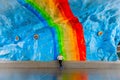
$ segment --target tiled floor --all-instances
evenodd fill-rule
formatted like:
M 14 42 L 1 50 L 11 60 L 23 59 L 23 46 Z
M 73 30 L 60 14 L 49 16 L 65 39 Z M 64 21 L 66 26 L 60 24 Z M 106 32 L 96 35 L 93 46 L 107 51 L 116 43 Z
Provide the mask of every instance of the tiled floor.
M 71 70 L 69 69 L 65 70 L 67 69 L 62 70 L 54 69 L 0 69 L 0 80 L 120 80 L 120 70 L 118 69 L 73 69 Z

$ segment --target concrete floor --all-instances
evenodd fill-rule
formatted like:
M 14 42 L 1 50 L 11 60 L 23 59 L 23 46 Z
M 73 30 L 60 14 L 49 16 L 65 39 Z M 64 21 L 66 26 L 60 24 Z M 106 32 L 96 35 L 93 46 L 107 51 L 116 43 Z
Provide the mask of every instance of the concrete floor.
M 56 69 L 0 69 L 0 80 L 120 80 L 120 69 L 66 69 L 62 70 Z

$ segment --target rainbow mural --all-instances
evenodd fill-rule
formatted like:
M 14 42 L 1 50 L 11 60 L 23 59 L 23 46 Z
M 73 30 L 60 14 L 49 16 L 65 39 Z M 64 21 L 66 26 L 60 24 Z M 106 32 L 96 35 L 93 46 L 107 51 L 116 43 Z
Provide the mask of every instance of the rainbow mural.
M 34 12 L 37 16 L 42 16 L 38 18 L 42 19 L 40 18 L 42 17 L 44 19 L 51 28 L 55 29 L 55 34 L 57 35 L 56 39 L 57 37 L 57 44 L 59 45 L 58 49 L 59 49 L 59 54 L 60 53 L 64 56 L 65 60 L 76 60 L 85 61 L 86 59 L 86 51 L 85 42 L 84 38 L 82 25 L 79 21 L 72 13 L 70 9 L 70 7 L 68 3 L 68 0 L 43 0 L 45 1 L 41 0 L 17 0 L 27 8 Z M 53 53 L 56 55 L 55 57 L 57 57 L 58 54 L 55 53 L 58 53 L 58 52 Z
M 58 55 L 61 54 L 64 56 L 64 60 L 71 61 L 114 61 L 118 60 L 117 51 L 117 46 L 120 42 L 120 22 L 119 24 L 120 18 L 120 10 L 119 6 L 120 0 L 114 0 L 116 1 L 110 0 L 0 0 L 0 60 L 7 61 L 41 61 L 51 61 L 56 60 Z

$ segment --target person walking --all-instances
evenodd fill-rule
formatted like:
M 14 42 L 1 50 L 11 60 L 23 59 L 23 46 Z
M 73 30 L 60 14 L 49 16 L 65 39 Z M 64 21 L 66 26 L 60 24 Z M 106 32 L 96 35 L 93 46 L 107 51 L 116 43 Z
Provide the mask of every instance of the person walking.
M 59 63 L 59 68 L 62 69 L 63 69 L 63 63 L 62 65 L 63 59 L 63 57 L 60 53 L 60 56 L 59 54 L 57 58 Z

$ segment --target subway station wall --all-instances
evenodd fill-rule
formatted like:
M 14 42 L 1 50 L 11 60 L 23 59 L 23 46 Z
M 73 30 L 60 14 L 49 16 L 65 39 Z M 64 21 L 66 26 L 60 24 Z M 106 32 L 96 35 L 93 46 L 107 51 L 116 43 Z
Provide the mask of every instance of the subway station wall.
M 64 56 L 64 60 L 71 61 L 114 61 L 118 60 L 117 51 L 117 46 L 120 41 L 120 7 L 119 9 L 120 4 L 120 0 L 0 0 L 0 60 L 7 61 L 52 61 L 56 60 L 58 55 L 61 54 Z

